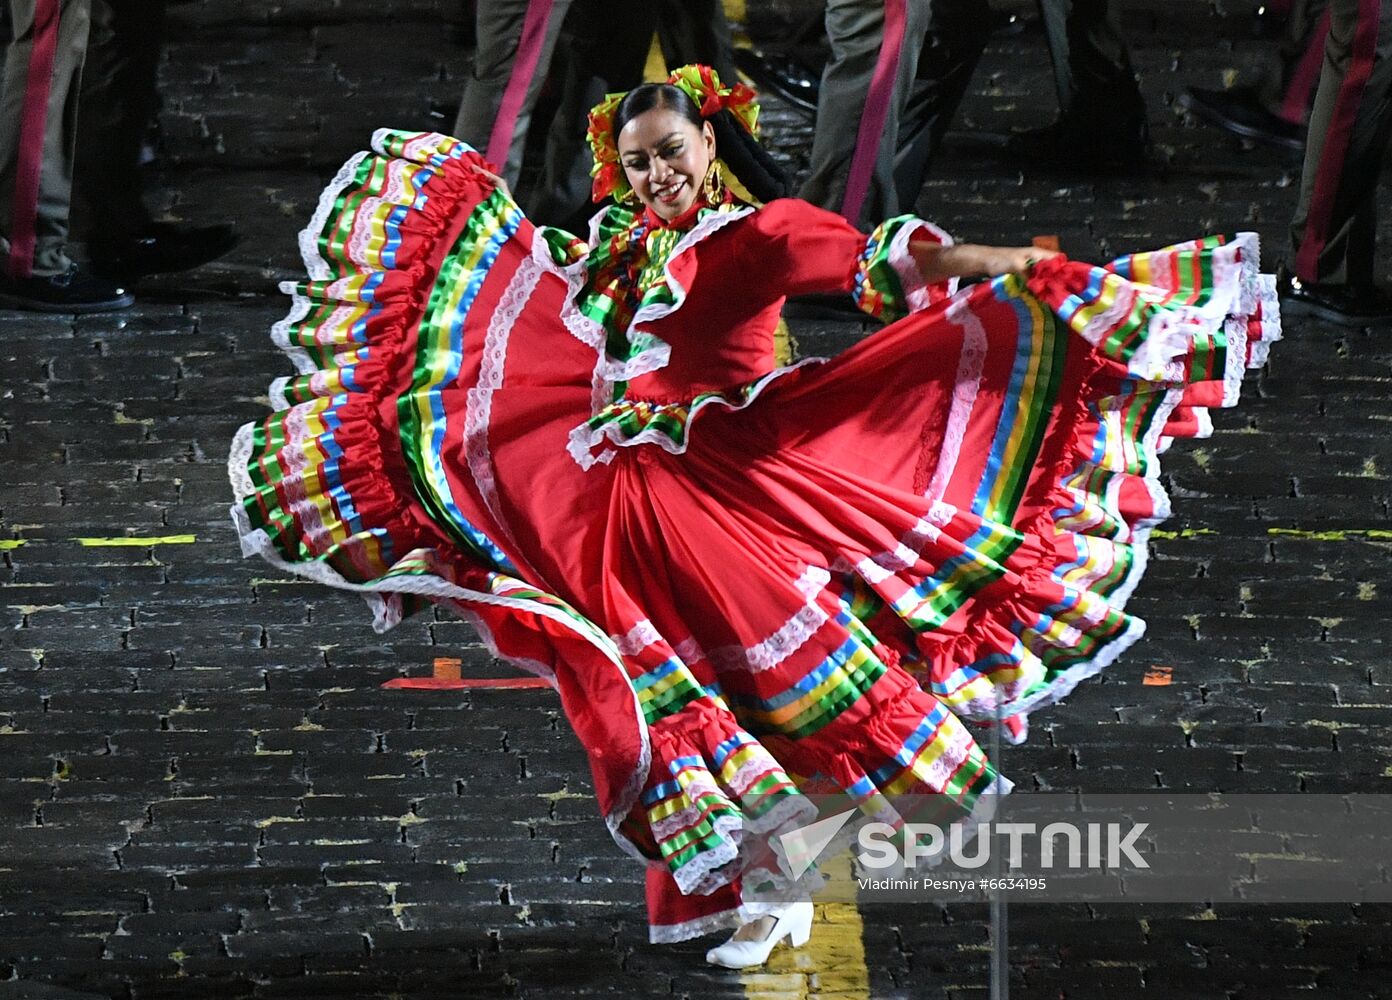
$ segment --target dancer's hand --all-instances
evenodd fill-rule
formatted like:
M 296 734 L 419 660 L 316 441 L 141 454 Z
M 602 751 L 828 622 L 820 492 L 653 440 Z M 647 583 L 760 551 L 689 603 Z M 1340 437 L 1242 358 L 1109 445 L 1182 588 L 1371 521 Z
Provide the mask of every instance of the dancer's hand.
M 508 184 L 502 177 L 488 170 L 475 162 L 472 166 L 474 171 L 486 178 L 491 182 L 496 189 L 501 191 L 506 196 L 511 199 L 512 197 Z

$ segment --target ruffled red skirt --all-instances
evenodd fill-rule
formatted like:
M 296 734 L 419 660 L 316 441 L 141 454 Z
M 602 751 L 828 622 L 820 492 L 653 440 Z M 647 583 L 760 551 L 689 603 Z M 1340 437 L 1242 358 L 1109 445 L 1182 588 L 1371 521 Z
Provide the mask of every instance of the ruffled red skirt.
M 596 340 L 574 319 L 584 269 L 464 166 L 475 154 L 453 139 L 385 132 L 339 173 L 304 238 L 311 280 L 290 288 L 296 306 L 274 333 L 300 371 L 272 386 L 276 412 L 238 434 L 230 464 L 243 547 L 291 571 L 365 594 L 385 629 L 425 598 L 468 617 L 497 654 L 551 681 L 592 765 L 597 797 L 618 844 L 646 864 L 653 940 L 689 938 L 758 912 L 742 889 L 769 836 L 813 818 L 802 788 L 815 781 L 872 810 L 899 792 L 942 795 L 968 824 L 988 793 L 1008 790 L 961 720 L 1004 719 L 1011 740 L 1024 739 L 1026 715 L 1114 661 L 1144 627 L 1123 608 L 1144 567 L 1147 531 L 1168 514 L 1157 458 L 1170 438 L 1207 433 L 1204 407 L 1235 403 L 1240 380 L 1278 333 L 1270 282 L 1257 274 L 1255 238 L 1201 240 L 1097 267 L 1060 259 L 975 287 L 888 326 L 834 359 L 796 366 L 687 408 L 681 441 L 609 434 L 603 461 L 577 461 L 575 431 L 597 412 Z

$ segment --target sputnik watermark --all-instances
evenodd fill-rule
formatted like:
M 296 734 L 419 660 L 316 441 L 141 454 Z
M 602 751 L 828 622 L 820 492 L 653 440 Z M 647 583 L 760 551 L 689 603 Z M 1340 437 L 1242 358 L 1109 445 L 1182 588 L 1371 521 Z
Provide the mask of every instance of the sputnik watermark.
M 1392 902 L 1392 795 L 1159 793 L 1127 795 L 1042 792 L 981 797 L 970 803 L 940 795 L 878 795 L 856 802 L 847 794 L 808 795 L 822 818 L 796 829 L 782 831 L 766 842 L 777 860 L 756 892 L 780 899 L 800 892 L 835 901 L 958 899 L 1005 888 L 1017 899 L 1077 902 L 1283 901 L 1292 902 Z
M 1079 870 L 1104 868 L 1116 870 L 1126 864 L 1142 869 L 1151 867 L 1136 850 L 1136 843 L 1150 824 L 1134 823 L 1124 830 L 1122 823 L 1085 823 L 1053 822 L 1040 829 L 1033 823 L 982 823 L 973 835 L 961 824 L 951 826 L 947 832 L 935 824 L 909 823 L 900 828 L 884 822 L 870 822 L 860 828 L 857 835 L 859 864 L 869 869 L 912 868 L 920 862 L 938 863 L 946 859 L 959 869 L 975 870 L 989 865 L 997 835 L 1007 841 L 1005 860 L 1009 869 L 1019 869 L 1025 866 L 1026 838 L 1033 838 L 1041 868 Z M 1057 846 L 1062 838 L 1065 855 L 1061 866 Z
M 862 869 L 877 871 L 886 869 L 909 870 L 923 863 L 934 866 L 947 862 L 956 868 L 971 871 L 989 866 L 999 837 L 1005 839 L 1004 860 L 1009 869 L 1020 869 L 1026 865 L 1026 846 L 1033 847 L 1029 857 L 1039 859 L 1034 867 L 1053 870 L 1118 870 L 1125 864 L 1141 870 L 1151 866 L 1136 848 L 1149 823 L 1077 823 L 1056 821 L 1043 825 L 1019 822 L 986 823 L 973 827 L 957 824 L 906 823 L 898 826 L 884 822 L 867 822 L 856 830 L 856 861 Z M 856 811 L 850 810 L 780 835 L 782 850 L 793 878 L 801 878 Z

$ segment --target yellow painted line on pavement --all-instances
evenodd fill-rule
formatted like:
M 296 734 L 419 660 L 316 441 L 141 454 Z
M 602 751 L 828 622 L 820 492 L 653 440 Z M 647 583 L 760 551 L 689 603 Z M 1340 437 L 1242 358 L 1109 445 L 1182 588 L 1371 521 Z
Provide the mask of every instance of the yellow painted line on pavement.
M 0 551 L 7 551 L 16 549 L 26 544 L 26 539 L 4 539 L 0 541 Z
M 96 537 L 79 537 L 74 539 L 81 547 L 146 547 L 160 545 L 171 545 L 194 544 L 198 540 L 194 534 L 181 534 L 179 535 L 144 537 L 136 536 L 125 536 L 104 538 Z
M 775 948 L 765 966 L 760 969 L 740 973 L 740 979 L 747 1000 L 803 1000 L 808 997 L 829 1000 L 870 1000 L 869 977 L 863 940 L 863 923 L 855 902 L 818 901 L 814 897 L 815 913 L 810 940 L 804 947 L 795 949 L 782 945 Z M 852 878 L 850 852 L 843 853 L 821 865 L 830 884 L 844 884 Z
M 1282 537 L 1300 540 L 1335 541 L 1392 541 L 1392 529 L 1338 529 L 1316 530 L 1268 527 L 1265 533 L 1270 537 Z M 1151 537 L 1159 540 L 1219 535 L 1217 530 L 1204 528 L 1188 528 L 1177 530 L 1168 530 L 1157 528 L 1152 530 Z
M 1342 529 L 1317 531 L 1313 530 L 1278 528 L 1267 528 L 1267 535 L 1275 537 L 1287 537 L 1296 539 L 1329 541 L 1367 540 L 1392 541 L 1392 530 L 1382 529 Z

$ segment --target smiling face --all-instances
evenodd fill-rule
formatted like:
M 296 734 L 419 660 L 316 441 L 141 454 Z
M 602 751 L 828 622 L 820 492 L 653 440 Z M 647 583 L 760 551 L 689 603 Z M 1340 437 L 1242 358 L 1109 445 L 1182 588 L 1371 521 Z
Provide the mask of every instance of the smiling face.
M 642 203 L 664 220 L 674 219 L 690 208 L 700 194 L 705 175 L 715 156 L 715 143 L 711 124 L 704 123 L 699 127 L 680 114 L 668 108 L 658 107 L 641 113 L 625 124 L 619 134 L 617 143 L 621 161 L 628 181 Z

